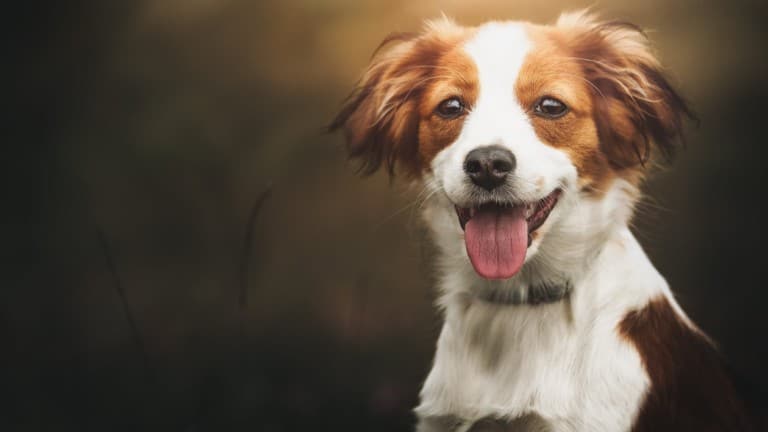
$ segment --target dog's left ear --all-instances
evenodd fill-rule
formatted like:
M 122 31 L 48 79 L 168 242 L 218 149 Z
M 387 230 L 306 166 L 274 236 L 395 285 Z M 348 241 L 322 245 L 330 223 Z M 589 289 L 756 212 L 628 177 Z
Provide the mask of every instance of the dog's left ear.
M 579 62 L 594 91 L 594 114 L 599 136 L 601 149 L 615 169 L 621 169 L 644 165 L 652 155 L 652 148 L 668 160 L 673 155 L 677 143 L 683 141 L 683 123 L 686 118 L 695 118 L 684 100 L 668 81 L 658 60 L 651 50 L 648 38 L 638 26 L 624 22 L 601 22 L 585 12 L 561 15 L 557 24 L 568 36 L 570 50 Z

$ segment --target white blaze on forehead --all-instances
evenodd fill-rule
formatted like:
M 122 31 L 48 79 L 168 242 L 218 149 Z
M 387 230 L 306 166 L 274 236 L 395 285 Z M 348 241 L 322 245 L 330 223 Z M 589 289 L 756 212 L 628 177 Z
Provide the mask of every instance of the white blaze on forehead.
M 528 37 L 525 24 L 514 22 L 493 22 L 481 26 L 475 36 L 466 43 L 465 50 L 474 61 L 478 72 L 479 95 L 475 108 L 482 109 L 493 106 L 497 108 L 508 109 L 518 108 L 517 112 L 522 112 L 514 93 L 515 83 L 527 55 L 532 45 Z
M 463 163 L 464 156 L 474 148 L 490 145 L 503 145 L 515 154 L 520 151 L 519 144 L 530 142 L 536 138 L 526 114 L 522 109 L 515 95 L 515 83 L 527 55 L 531 48 L 524 24 L 515 22 L 491 22 L 480 27 L 474 36 L 465 43 L 464 49 L 476 66 L 478 95 L 466 119 L 453 156 L 458 163 Z
M 466 43 L 464 49 L 475 64 L 478 76 L 478 96 L 465 122 L 463 132 L 468 140 L 465 144 L 471 147 L 490 145 L 501 145 L 507 147 L 518 156 L 525 156 L 531 145 L 538 142 L 529 118 L 517 99 L 515 92 L 515 84 L 532 44 L 527 36 L 525 24 L 514 22 L 493 22 L 480 27 L 475 36 Z

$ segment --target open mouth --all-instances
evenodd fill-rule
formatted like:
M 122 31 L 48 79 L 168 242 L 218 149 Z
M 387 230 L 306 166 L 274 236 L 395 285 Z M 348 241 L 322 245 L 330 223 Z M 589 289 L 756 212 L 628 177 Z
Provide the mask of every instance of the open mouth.
M 491 203 L 469 208 L 456 207 L 459 222 L 465 233 L 465 245 L 471 262 L 479 275 L 488 279 L 507 279 L 516 274 L 524 263 L 527 249 L 532 242 L 532 234 L 543 225 L 554 208 L 562 191 L 557 188 L 544 198 L 536 202 L 514 205 L 510 204 L 504 205 Z

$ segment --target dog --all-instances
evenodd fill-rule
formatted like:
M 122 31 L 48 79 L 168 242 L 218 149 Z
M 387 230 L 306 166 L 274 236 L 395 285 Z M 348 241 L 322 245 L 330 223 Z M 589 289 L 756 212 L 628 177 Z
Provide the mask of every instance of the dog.
M 603 20 L 588 11 L 562 14 L 553 26 L 507 21 L 466 28 L 445 17 L 427 23 L 420 33 L 395 33 L 381 42 L 359 84 L 329 128 L 344 131 L 349 155 L 360 160 L 363 173 L 370 174 L 381 168 L 423 186 L 430 198 L 425 202 L 423 216 L 438 250 L 439 307 L 445 317 L 431 371 L 424 382 L 416 412 L 419 432 L 483 430 L 547 431 L 747 431 L 756 429 L 714 344 L 684 313 L 628 227 L 644 180 L 654 164 L 668 160 L 683 140 L 683 125 L 694 114 L 666 77 L 642 29 L 629 23 Z

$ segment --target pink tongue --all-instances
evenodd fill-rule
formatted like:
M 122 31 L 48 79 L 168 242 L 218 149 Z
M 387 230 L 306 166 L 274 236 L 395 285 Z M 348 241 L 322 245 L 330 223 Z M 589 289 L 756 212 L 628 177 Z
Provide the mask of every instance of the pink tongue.
M 511 277 L 519 271 L 524 262 L 528 244 L 528 226 L 525 216 L 525 206 L 517 206 L 513 208 L 494 208 L 478 209 L 476 213 L 467 223 L 465 227 L 465 242 L 467 252 L 476 272 L 481 276 L 488 279 L 506 279 Z

